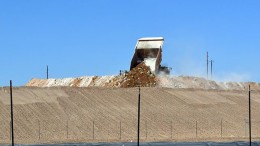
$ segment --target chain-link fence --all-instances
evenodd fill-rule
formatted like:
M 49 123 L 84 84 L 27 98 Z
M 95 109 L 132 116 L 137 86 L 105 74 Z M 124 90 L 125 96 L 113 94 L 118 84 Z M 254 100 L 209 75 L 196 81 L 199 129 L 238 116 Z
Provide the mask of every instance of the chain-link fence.
M 26 125 L 18 125 L 16 121 L 20 119 L 15 119 L 14 124 L 14 135 L 17 142 L 21 141 L 42 142 L 61 141 L 65 142 L 66 141 L 136 141 L 137 135 L 137 120 L 134 119 L 129 121 L 117 119 L 112 122 L 108 120 L 104 122 L 104 120 L 100 121 L 96 120 L 80 119 L 76 119 L 64 120 L 58 124 L 52 121 L 58 119 L 44 120 L 33 119 L 28 120 Z M 140 136 L 141 140 L 146 141 L 178 140 L 181 139 L 211 139 L 218 138 L 216 139 L 227 138 L 244 138 L 248 137 L 248 120 L 241 121 L 241 123 L 236 123 L 236 124 L 228 122 L 224 119 L 204 121 L 182 121 L 166 120 L 160 119 L 162 120 L 152 121 L 142 120 L 140 127 Z M 8 142 L 11 138 L 10 121 L 1 121 L 0 134 L 0 142 Z M 252 121 L 252 138 L 260 137 L 260 121 Z

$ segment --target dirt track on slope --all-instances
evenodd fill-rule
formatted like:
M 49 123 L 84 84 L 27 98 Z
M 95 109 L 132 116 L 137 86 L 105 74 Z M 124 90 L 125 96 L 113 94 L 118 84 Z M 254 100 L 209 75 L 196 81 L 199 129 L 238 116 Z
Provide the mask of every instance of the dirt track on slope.
M 136 141 L 137 115 L 137 106 L 138 88 L 118 88 L 114 89 L 106 88 L 101 88 L 57 87 L 45 88 L 29 87 L 20 87 L 13 90 L 14 101 L 15 143 L 50 143 L 81 142 L 112 141 Z M 190 141 L 211 140 L 215 141 L 236 140 L 244 140 L 249 135 L 247 130 L 248 105 L 247 92 L 243 91 L 201 90 L 203 89 L 180 89 L 158 88 L 141 88 L 141 141 Z M 10 143 L 9 125 L 10 119 L 9 88 L 0 88 L 0 143 Z M 260 92 L 253 92 L 252 97 L 253 137 L 260 138 L 260 116 L 258 112 L 260 109 Z

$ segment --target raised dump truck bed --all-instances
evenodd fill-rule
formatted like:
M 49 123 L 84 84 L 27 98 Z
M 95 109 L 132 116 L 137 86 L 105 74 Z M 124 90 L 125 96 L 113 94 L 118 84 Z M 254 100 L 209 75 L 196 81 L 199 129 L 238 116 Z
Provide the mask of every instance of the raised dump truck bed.
M 163 37 L 150 37 L 148 38 L 142 38 L 138 40 L 136 45 L 134 54 L 131 62 L 130 69 L 130 70 L 135 67 L 139 64 L 143 62 L 148 66 L 149 66 L 152 72 L 156 74 L 166 69 L 162 70 L 160 65 L 162 58 L 162 48 L 164 41 Z M 169 73 L 169 69 L 165 72 Z

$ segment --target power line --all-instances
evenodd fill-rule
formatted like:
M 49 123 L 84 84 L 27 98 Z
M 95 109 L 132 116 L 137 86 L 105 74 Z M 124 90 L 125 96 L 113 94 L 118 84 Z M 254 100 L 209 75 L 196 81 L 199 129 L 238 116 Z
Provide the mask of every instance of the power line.
M 211 79 L 212 81 L 213 68 L 213 62 L 215 61 L 212 60 L 210 61 L 211 65 Z
M 208 51 L 206 54 L 206 60 L 207 68 L 206 66 L 207 70 L 207 80 L 208 78 L 208 63 L 209 63 L 208 59 L 209 55 L 208 57 Z
M 46 70 L 47 80 L 49 77 L 49 69 L 47 64 L 47 72 Z

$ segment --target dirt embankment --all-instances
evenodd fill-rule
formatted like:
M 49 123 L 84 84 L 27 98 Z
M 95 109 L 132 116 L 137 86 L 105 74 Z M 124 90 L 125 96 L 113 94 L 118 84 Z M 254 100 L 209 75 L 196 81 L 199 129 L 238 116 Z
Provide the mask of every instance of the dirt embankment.
M 130 71 L 116 76 L 105 76 L 97 77 L 99 76 L 83 77 L 75 78 L 55 79 L 33 79 L 26 84 L 26 86 L 48 87 L 59 86 L 82 87 L 89 87 L 93 86 L 100 87 L 106 87 L 119 88 L 124 87 L 122 88 L 133 87 L 155 87 L 157 84 L 157 80 L 155 75 L 151 72 L 150 68 L 143 63 L 140 63 L 139 65 L 134 68 Z
M 155 75 L 151 73 L 150 68 L 143 63 L 141 63 L 130 71 L 119 75 L 107 76 L 87 76 L 75 78 L 51 79 L 33 79 L 26 84 L 26 86 L 41 87 L 54 87 L 59 86 L 82 87 L 103 87 L 116 88 L 139 87 L 137 86 L 146 87 L 155 87 L 180 88 L 206 89 L 227 90 L 237 90 L 244 91 L 248 90 L 249 83 L 253 89 L 260 91 L 260 84 L 253 82 L 218 82 L 199 77 L 183 76 L 172 76 L 168 75 L 168 76 Z
M 16 143 L 51 143 L 113 141 L 136 141 L 138 88 L 102 88 L 56 87 L 47 88 L 27 87 L 22 87 L 13 89 L 14 104 L 15 140 Z M 230 91 L 189 89 L 150 88 L 141 88 L 141 141 L 191 141 L 210 140 L 214 141 L 237 140 L 244 140 L 248 135 L 248 94 L 244 91 Z M 0 88 L 0 143 L 10 143 L 10 119 L 9 88 Z M 253 137 L 260 138 L 260 117 L 258 111 L 260 111 L 260 93 L 256 91 L 252 93 L 252 129 Z

